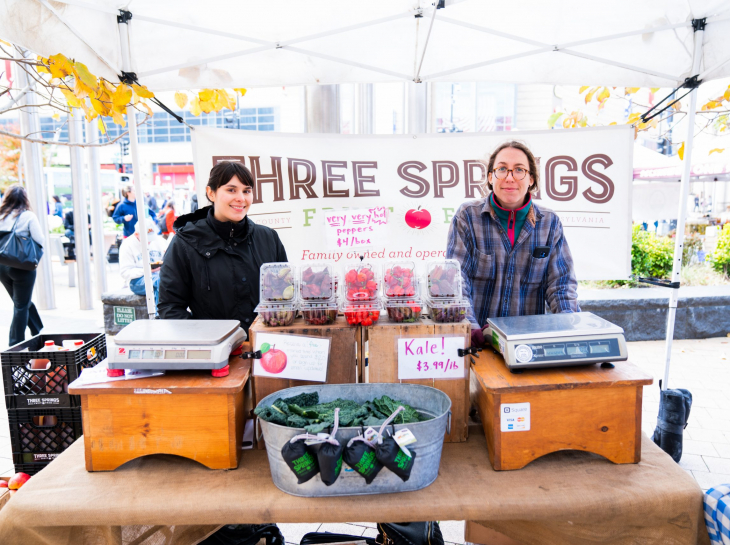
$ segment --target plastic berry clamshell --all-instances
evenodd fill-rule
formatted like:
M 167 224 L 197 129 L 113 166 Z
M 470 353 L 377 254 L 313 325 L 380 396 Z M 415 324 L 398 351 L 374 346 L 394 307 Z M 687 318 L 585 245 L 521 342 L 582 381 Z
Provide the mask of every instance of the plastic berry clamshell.
M 336 321 L 338 313 L 338 306 L 336 302 L 329 302 L 325 303 L 300 303 L 300 310 L 305 322 L 309 325 L 328 325 L 333 323 Z
M 298 304 L 297 302 L 287 303 L 269 303 L 261 302 L 254 310 L 259 316 L 264 325 L 270 327 L 285 327 L 291 325 L 296 317 Z
M 461 273 L 460 264 L 457 260 L 451 259 L 428 263 L 427 270 L 427 297 L 430 299 L 438 299 L 442 298 L 455 299 L 460 299 L 462 296 Z
M 288 263 L 266 263 L 261 266 L 260 271 L 260 302 L 287 302 L 296 300 L 297 292 L 295 279 L 297 271 L 295 265 Z
M 403 262 L 392 262 L 384 264 L 383 285 L 383 290 L 384 294 L 387 299 L 396 298 L 410 298 L 419 296 L 419 281 L 414 262 L 409 261 Z
M 428 300 L 429 316 L 434 322 L 441 323 L 457 323 L 463 321 L 466 317 L 469 306 L 469 301 L 462 299 L 444 299 L 440 300 Z
M 340 308 L 344 315 L 349 325 L 356 325 L 369 326 L 375 324 L 379 319 L 381 310 L 381 306 L 378 301 L 361 303 L 344 301 Z
M 417 298 L 411 298 L 407 299 L 388 299 L 383 302 L 386 309 L 390 321 L 397 323 L 413 323 L 419 321 L 421 317 L 423 309 L 423 305 L 421 300 Z
M 379 306 L 378 302 L 380 290 L 380 285 L 381 281 L 378 267 L 372 263 L 366 262 L 356 262 L 345 265 L 344 274 L 341 279 L 343 282 L 342 292 L 345 300 L 349 302 L 374 302 Z
M 336 297 L 334 286 L 335 282 L 332 265 L 325 263 L 317 263 L 309 265 L 302 265 L 300 269 L 300 281 L 299 285 L 300 291 L 300 299 L 304 302 L 328 302 L 335 301 Z

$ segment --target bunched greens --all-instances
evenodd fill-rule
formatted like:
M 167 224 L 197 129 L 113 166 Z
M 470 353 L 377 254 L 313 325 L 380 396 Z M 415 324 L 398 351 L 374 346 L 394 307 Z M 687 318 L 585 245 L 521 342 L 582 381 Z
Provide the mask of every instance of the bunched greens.
M 255 408 L 254 414 L 266 421 L 285 426 L 297 428 L 303 428 L 309 433 L 315 434 L 325 431 L 334 424 L 334 408 L 339 408 L 339 427 L 374 426 L 380 426 L 399 406 L 403 406 L 405 410 L 398 414 L 393 421 L 394 424 L 413 423 L 431 419 L 407 404 L 384 395 L 371 401 L 361 404 L 351 400 L 339 399 L 326 403 L 319 403 L 319 397 L 316 392 L 283 399 L 279 397 L 271 406 Z

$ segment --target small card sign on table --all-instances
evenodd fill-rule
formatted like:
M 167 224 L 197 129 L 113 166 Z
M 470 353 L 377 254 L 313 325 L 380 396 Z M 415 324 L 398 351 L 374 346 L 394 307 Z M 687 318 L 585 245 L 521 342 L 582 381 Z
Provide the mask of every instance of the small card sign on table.
M 461 379 L 465 377 L 465 370 L 464 357 L 458 356 L 458 349 L 464 349 L 464 336 L 442 336 L 438 337 L 397 338 L 398 362 L 398 380 L 411 379 Z
M 374 246 L 378 247 L 386 245 L 388 236 L 387 225 L 389 211 L 387 207 L 372 207 L 374 208 L 330 211 L 325 216 L 325 228 L 328 248 L 332 250 L 349 249 L 365 249 Z
M 320 382 L 326 382 L 330 343 L 330 339 L 326 338 L 259 332 L 256 336 L 256 342 L 255 351 L 261 351 L 263 357 L 254 360 L 253 375 L 257 376 Z

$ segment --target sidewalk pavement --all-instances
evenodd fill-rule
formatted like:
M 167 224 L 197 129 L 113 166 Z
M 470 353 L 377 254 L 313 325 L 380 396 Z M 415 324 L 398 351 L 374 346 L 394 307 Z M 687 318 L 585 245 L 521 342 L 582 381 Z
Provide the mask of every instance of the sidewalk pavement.
M 673 344 L 670 380 L 670 387 L 687 388 L 693 393 L 693 404 L 688 425 L 684 432 L 684 451 L 680 466 L 694 477 L 703 490 L 730 481 L 730 337 L 698 340 L 675 340 Z M 68 270 L 55 261 L 53 266 L 57 309 L 40 312 L 47 333 L 103 331 L 103 317 L 101 301 L 95 301 L 93 310 L 79 310 L 78 288 L 68 288 Z M 659 407 L 659 381 L 664 375 L 665 341 L 628 342 L 629 359 L 635 364 L 653 376 L 656 384 L 644 387 L 642 430 L 650 436 L 653 432 Z M 306 533 L 317 531 L 333 532 L 372 537 L 376 534 L 375 523 L 327 524 L 279 524 L 288 543 L 297 544 Z M 4 403 L 0 403 L 0 475 L 13 475 L 13 468 L 7 414 Z M 0 351 L 7 348 L 7 333 L 12 317 L 12 303 L 4 290 L 0 290 Z M 464 544 L 463 521 L 440 521 L 446 544 Z M 107 265 L 108 285 L 110 290 L 122 288 L 123 284 L 116 264 Z

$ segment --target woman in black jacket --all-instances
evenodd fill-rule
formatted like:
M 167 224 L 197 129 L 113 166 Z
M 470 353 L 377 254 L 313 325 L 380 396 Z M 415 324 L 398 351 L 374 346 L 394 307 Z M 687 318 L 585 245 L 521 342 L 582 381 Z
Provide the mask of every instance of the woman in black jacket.
M 247 217 L 252 201 L 253 180 L 250 171 L 240 163 L 225 162 L 212 167 L 206 190 L 207 196 L 212 205 L 179 217 L 174 224 L 176 232 L 165 255 L 161 271 L 158 312 L 161 319 L 237 319 L 246 332 L 256 316 L 254 309 L 259 303 L 259 271 L 262 264 L 272 262 L 287 262 L 286 252 L 276 232 L 270 228 L 256 224 Z

